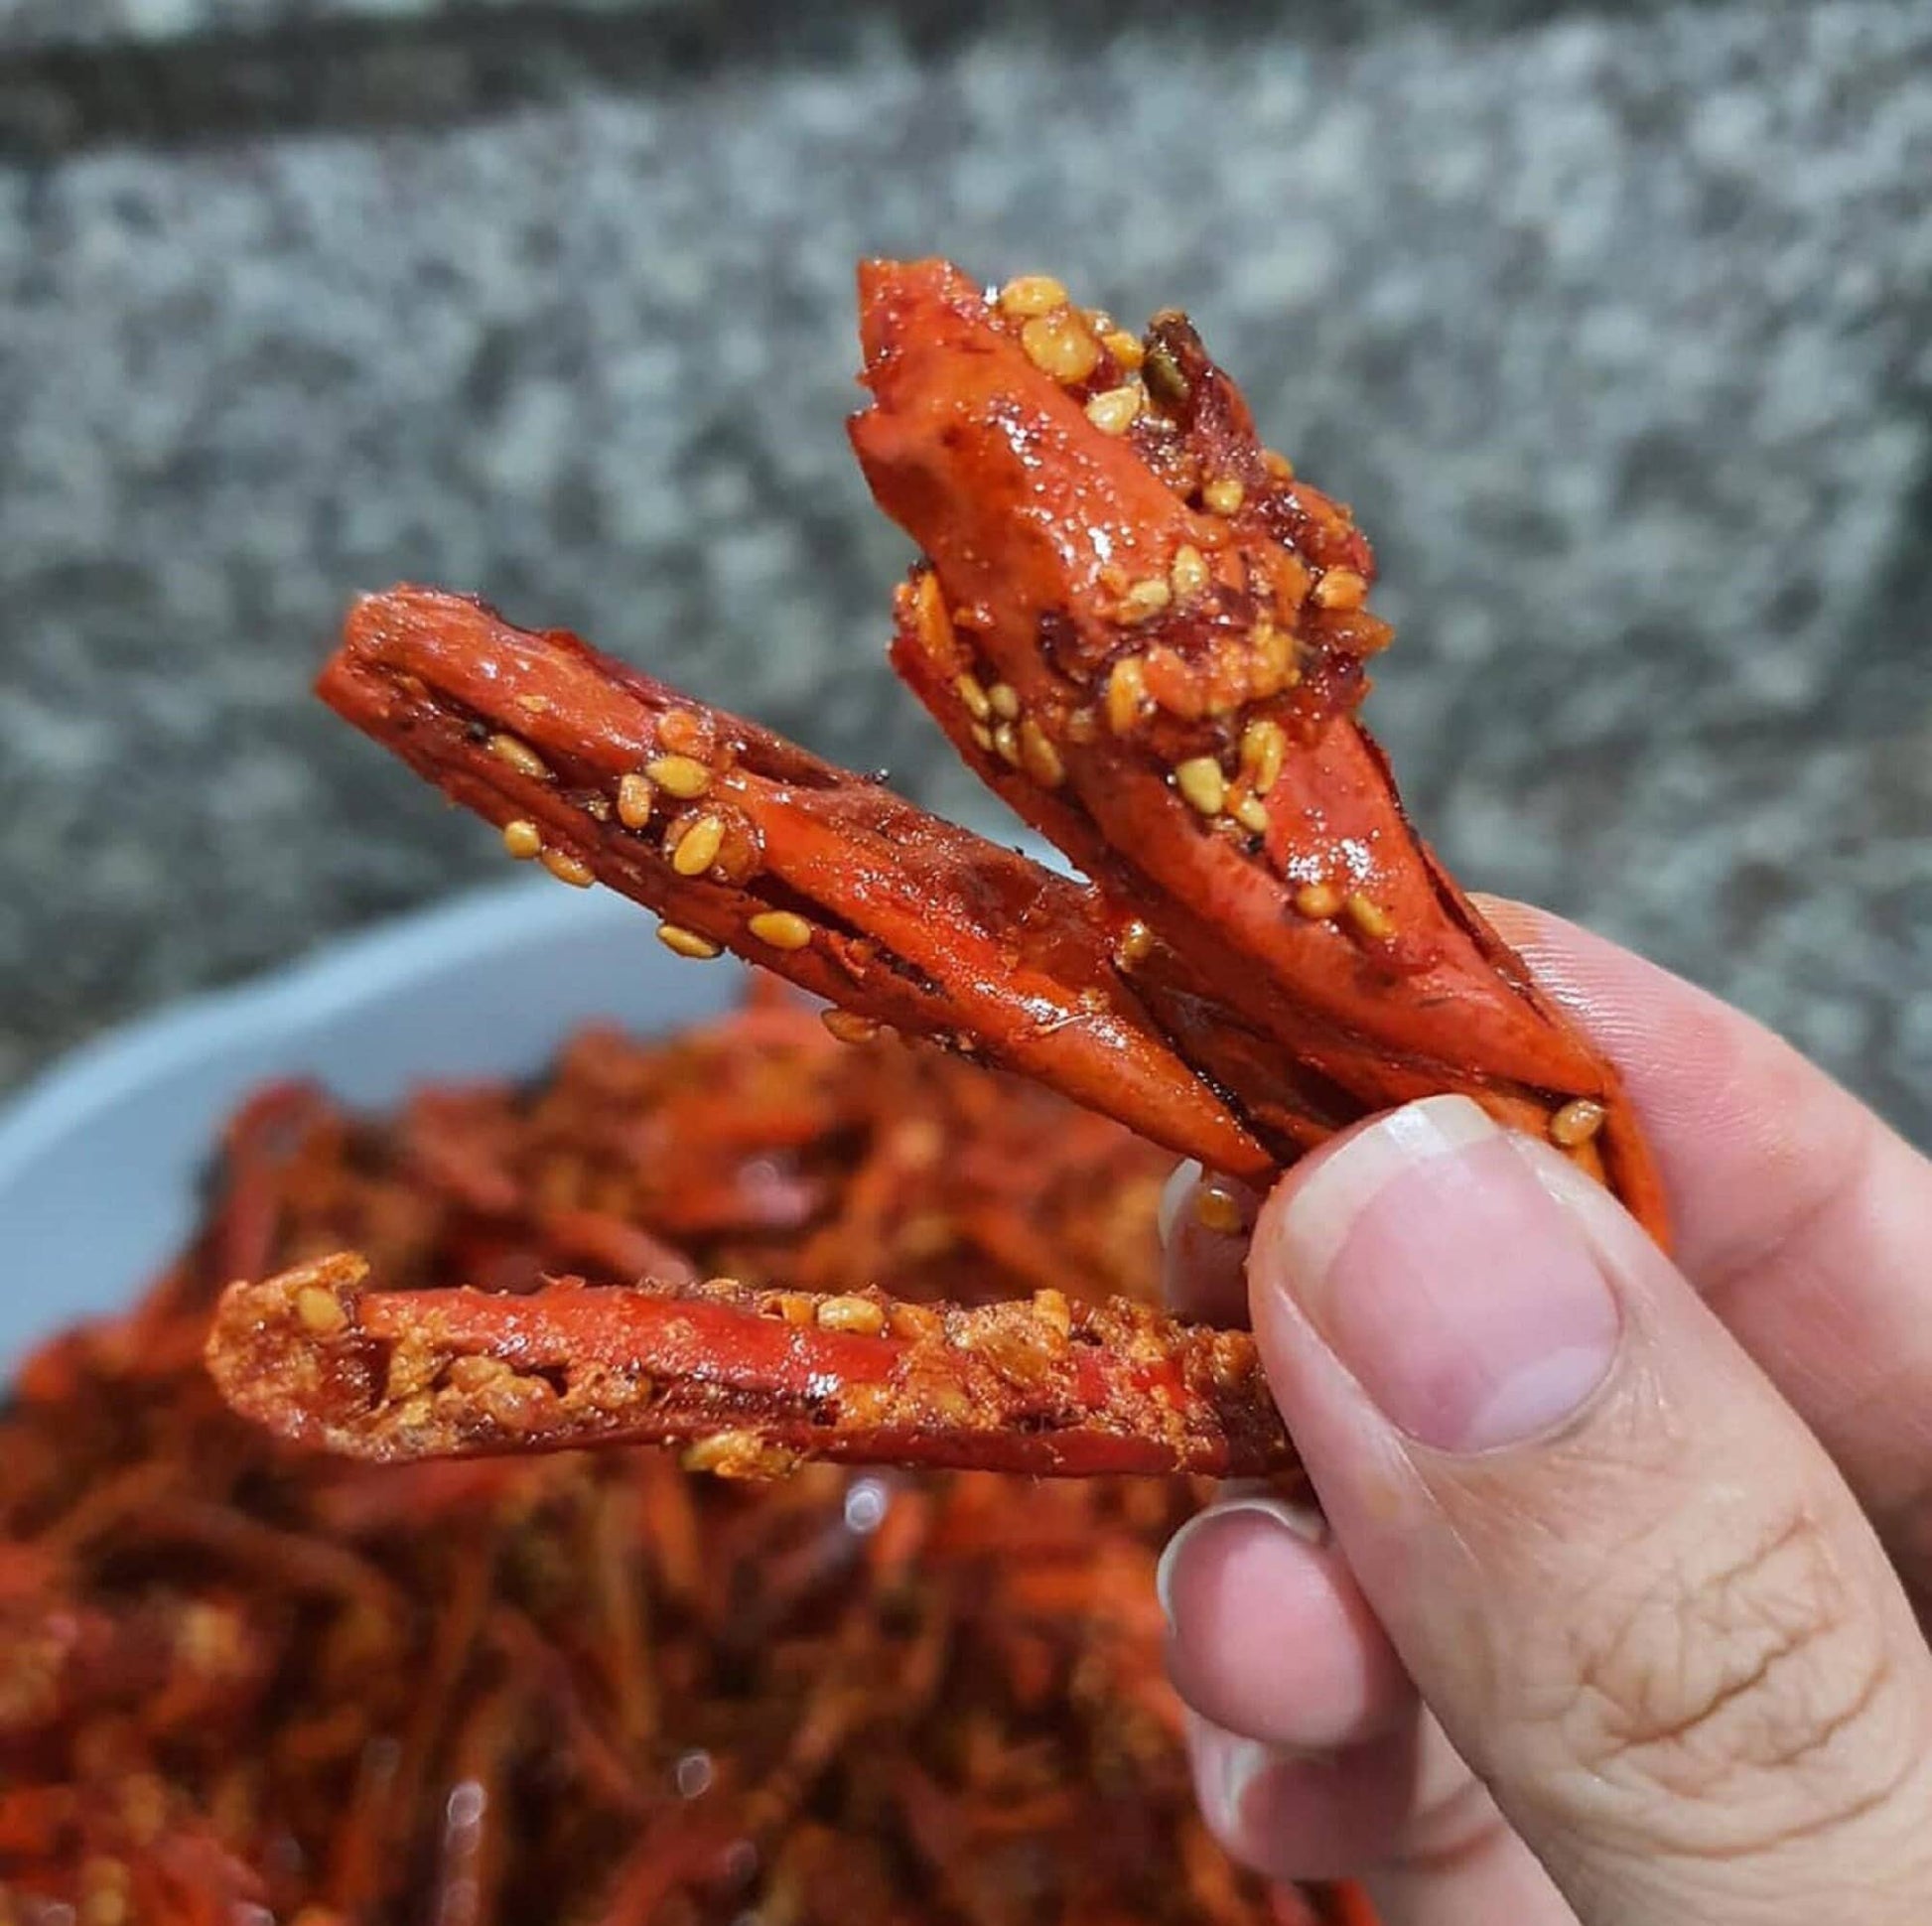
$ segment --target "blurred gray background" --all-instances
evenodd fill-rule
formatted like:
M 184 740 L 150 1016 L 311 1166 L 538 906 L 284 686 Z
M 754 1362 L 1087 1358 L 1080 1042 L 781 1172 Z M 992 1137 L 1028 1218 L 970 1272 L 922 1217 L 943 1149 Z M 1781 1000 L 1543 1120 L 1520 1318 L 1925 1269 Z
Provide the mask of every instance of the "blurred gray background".
M 954 809 L 975 801 L 881 659 L 900 539 L 869 506 L 842 440 L 855 356 L 849 276 L 863 251 L 946 251 L 987 279 L 1043 267 L 1127 318 L 1179 301 L 1247 385 L 1272 440 L 1356 509 L 1379 546 L 1398 640 L 1371 706 L 1419 819 L 1469 883 L 1556 904 L 1649 951 L 1779 1025 L 1924 1141 L 1932 1132 L 1932 15 L 1924 0 L 1596 8 L 1451 0 L 1371 6 L 785 4 L 493 5 L 413 0 L 14 0 L 0 30 L 0 1083 L 119 1015 L 230 978 L 501 867 L 494 843 L 314 706 L 304 687 L 349 593 L 404 577 L 481 590 L 524 621 L 563 624 Z

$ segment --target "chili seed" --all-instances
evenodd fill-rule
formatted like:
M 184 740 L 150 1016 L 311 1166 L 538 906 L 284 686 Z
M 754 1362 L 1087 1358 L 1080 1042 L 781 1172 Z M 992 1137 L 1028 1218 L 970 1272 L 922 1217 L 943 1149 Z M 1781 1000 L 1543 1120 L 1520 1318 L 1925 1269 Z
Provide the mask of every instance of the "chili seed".
M 693 878 L 703 875 L 717 858 L 724 840 L 725 824 L 717 815 L 704 815 L 691 822 L 679 838 L 671 857 L 672 868 L 680 877 Z
M 886 1329 L 887 1313 L 876 1302 L 859 1296 L 840 1296 L 822 1300 L 816 1307 L 816 1322 L 822 1328 L 868 1335 L 879 1335 Z
M 1372 940 L 1385 940 L 1394 934 L 1396 925 L 1392 916 L 1364 893 L 1355 890 L 1346 896 L 1343 906 L 1351 925 L 1363 936 Z
M 1106 704 L 1109 726 L 1114 735 L 1124 735 L 1130 732 L 1139 719 L 1148 697 L 1143 660 L 1138 655 L 1129 655 L 1117 660 L 1110 671 L 1106 694 Z
M 693 799 L 705 793 L 712 781 L 712 771 L 706 764 L 690 757 L 679 755 L 669 755 L 655 758 L 647 764 L 645 772 L 656 785 L 679 799 Z
M 659 940 L 677 955 L 694 960 L 707 960 L 717 957 L 721 952 L 721 946 L 699 933 L 682 926 L 666 922 L 659 924 L 656 932 Z
M 1173 773 L 1176 786 L 1183 798 L 1198 812 L 1206 816 L 1218 814 L 1225 800 L 1226 780 L 1219 763 L 1213 757 L 1198 757 L 1185 759 L 1174 767 Z
M 955 678 L 955 689 L 968 711 L 977 722 L 986 722 L 991 710 L 990 700 L 986 690 L 976 677 L 969 673 L 963 673 Z
M 807 947 L 812 940 L 813 926 L 805 917 L 789 910 L 762 911 L 749 919 L 748 929 L 753 936 L 776 949 L 794 951 Z
M 1141 411 L 1142 391 L 1138 384 L 1127 384 L 1095 394 L 1085 405 L 1086 417 L 1102 432 L 1112 435 L 1123 434 Z
M 566 851 L 558 849 L 544 849 L 539 859 L 543 867 L 556 879 L 575 888 L 589 889 L 595 881 L 594 872 L 578 858 Z
M 633 771 L 624 774 L 620 780 L 617 803 L 620 820 L 625 827 L 635 831 L 645 829 L 651 818 L 654 801 L 654 791 L 648 778 Z
M 1059 786 L 1065 778 L 1064 764 L 1057 749 L 1033 718 L 1029 718 L 1020 726 L 1020 749 L 1023 765 L 1030 776 L 1043 787 L 1052 788 Z
M 1323 609 L 1346 612 L 1358 609 L 1365 599 L 1367 588 L 1366 580 L 1357 572 L 1345 569 L 1330 569 L 1322 575 L 1312 588 L 1312 600 Z
M 997 304 L 1006 315 L 1023 319 L 1046 315 L 1069 305 L 1068 291 L 1057 279 L 1044 275 L 1025 275 L 1010 280 L 1000 291 Z
M 1605 1122 L 1607 1108 L 1601 1103 L 1592 1099 L 1579 1098 L 1566 1103 L 1553 1114 L 1548 1127 L 1548 1134 L 1553 1142 L 1565 1149 L 1574 1149 L 1592 1140 Z
M 488 739 L 488 748 L 492 756 L 521 774 L 532 779 L 547 779 L 551 774 L 549 767 L 538 754 L 518 738 L 504 733 L 496 733 Z
M 851 1043 L 862 1043 L 871 1040 L 879 1034 L 881 1026 L 875 1021 L 852 1012 L 831 1008 L 820 1012 L 820 1020 L 827 1032 L 840 1041 Z

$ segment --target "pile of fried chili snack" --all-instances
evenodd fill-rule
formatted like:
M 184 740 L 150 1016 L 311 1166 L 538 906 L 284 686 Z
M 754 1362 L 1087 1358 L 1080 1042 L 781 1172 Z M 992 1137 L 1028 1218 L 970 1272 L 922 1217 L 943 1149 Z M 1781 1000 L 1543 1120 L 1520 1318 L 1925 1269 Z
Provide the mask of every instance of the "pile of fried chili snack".
M 1080 873 L 1061 876 L 555 630 L 522 629 L 473 598 L 408 584 L 358 601 L 318 689 L 336 710 L 566 886 L 606 885 L 650 910 L 677 957 L 740 953 L 767 971 L 735 1016 L 679 1036 L 582 1035 L 536 1088 L 422 1089 L 391 1119 L 347 1116 L 314 1088 L 265 1090 L 230 1122 L 200 1234 L 140 1306 L 33 1357 L 0 1416 L 0 1926 L 1373 1926 L 1356 1887 L 1271 1891 L 1223 1856 L 1195 1811 L 1153 1578 L 1161 1544 L 1209 1494 L 1192 1472 L 1289 1477 L 1296 1461 L 1248 1335 L 1156 1316 L 1156 1196 L 1173 1157 L 1257 1185 L 1363 1115 L 1449 1090 L 1554 1146 L 1667 1244 L 1668 1207 L 1643 1128 L 1612 1066 L 1418 837 L 1358 709 L 1389 626 L 1367 608 L 1374 554 L 1350 513 L 1262 444 L 1247 402 L 1176 310 L 1136 339 L 1041 275 L 986 292 L 946 262 L 867 262 L 858 281 L 868 402 L 849 427 L 872 492 L 922 553 L 895 600 L 894 665 L 968 765 Z
M 687 1268 L 807 1287 L 884 1274 L 909 1299 L 1020 1297 L 1038 1287 L 1149 1296 L 1162 1154 L 1054 1095 L 895 1038 L 844 1045 L 790 993 L 766 984 L 730 1020 L 648 1044 L 605 1032 L 578 1037 L 540 1086 L 422 1089 L 392 1118 L 349 1116 L 315 1088 L 270 1088 L 231 1120 L 196 1239 L 133 1311 L 57 1339 L 24 1367 L 0 1425 L 0 1921 L 10 1926 L 557 1922 L 852 1926 L 852 1922 L 1295 1922 L 1343 1917 L 1340 1895 L 1270 1893 L 1221 1855 L 1193 1810 L 1152 1580 L 1160 1543 L 1205 1492 L 1185 1479 L 1025 1481 L 808 1466 L 789 1482 L 746 1487 L 691 1473 L 661 1450 L 376 1466 L 297 1451 L 228 1412 L 201 1364 L 209 1309 L 224 1283 L 353 1245 L 398 1289 L 466 1282 L 516 1293 L 563 1269 L 606 1283 Z

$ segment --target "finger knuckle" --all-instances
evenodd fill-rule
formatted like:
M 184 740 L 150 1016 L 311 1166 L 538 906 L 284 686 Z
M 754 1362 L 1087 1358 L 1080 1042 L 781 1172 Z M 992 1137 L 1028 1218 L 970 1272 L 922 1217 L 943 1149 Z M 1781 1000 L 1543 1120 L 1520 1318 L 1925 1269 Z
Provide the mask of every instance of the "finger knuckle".
M 1745 1850 L 1797 1832 L 1831 1827 L 1880 1799 L 1912 1768 L 1914 1741 L 1896 1712 L 1886 1627 L 1815 1507 L 1795 1502 L 1744 1539 L 1719 1534 L 1634 1551 L 1571 1617 L 1569 1666 L 1576 1688 L 1557 1721 L 1562 1752 L 1600 1824 L 1608 1806 L 1652 1839 L 1696 1850 Z

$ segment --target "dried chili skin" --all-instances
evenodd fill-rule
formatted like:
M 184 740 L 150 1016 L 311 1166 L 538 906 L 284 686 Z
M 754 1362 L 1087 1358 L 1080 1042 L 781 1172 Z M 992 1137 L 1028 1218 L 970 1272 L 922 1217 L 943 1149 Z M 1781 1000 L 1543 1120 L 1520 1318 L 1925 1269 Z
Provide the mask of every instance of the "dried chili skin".
M 990 299 L 945 262 L 865 264 L 859 296 L 870 401 L 850 427 L 874 495 L 926 552 L 897 598 L 893 662 L 974 770 L 1087 874 L 1072 883 L 938 820 L 752 724 L 686 699 L 560 632 L 528 633 L 468 599 L 405 587 L 358 603 L 319 690 L 342 713 L 569 883 L 604 882 L 662 913 L 664 939 L 688 957 L 734 949 L 848 1013 L 1034 1077 L 1206 1167 L 1259 1181 L 1352 1120 L 1418 1096 L 1460 1091 L 1509 1126 L 1545 1136 L 1615 1191 L 1660 1240 L 1668 1231 L 1657 1171 L 1613 1068 L 1536 984 L 1411 828 L 1381 753 L 1353 716 L 1389 630 L 1366 607 L 1375 560 L 1351 515 L 1261 445 L 1245 402 L 1181 314 L 1164 313 L 1136 343 L 1037 277 Z M 214 1374 L 242 1410 L 287 1433 L 388 1457 L 724 1436 L 712 1455 L 741 1468 L 812 1456 L 1073 1474 L 1130 1469 L 1269 1470 L 1292 1462 L 1261 1376 L 1212 1335 L 1132 1315 L 1053 1349 L 1017 1308 L 1004 1335 L 949 1325 L 931 1340 L 794 1328 L 779 1356 L 764 1307 L 694 1285 L 609 1218 L 579 1223 L 579 1248 L 626 1255 L 657 1290 L 614 1297 L 555 1283 L 515 1309 L 481 1299 L 414 1303 L 361 1291 L 348 1270 L 236 1288 L 209 1347 Z M 366 1363 L 375 1339 L 440 1358 L 433 1383 Z M 1022 1382 L 984 1366 L 983 1337 L 1047 1361 Z M 308 1326 L 292 1309 L 304 1291 L 336 1307 Z
M 850 1011 L 1040 1078 L 1207 1166 L 1258 1180 L 1360 1116 L 1425 1095 L 1463 1092 L 1509 1126 L 1545 1136 L 1613 1189 L 1660 1240 L 1668 1227 L 1657 1170 L 1615 1072 L 1489 926 L 1410 825 L 1383 757 L 1353 715 L 1389 629 L 1366 608 L 1374 557 L 1350 515 L 1260 445 L 1247 405 L 1181 315 L 1163 314 L 1137 344 L 1072 310 L 1006 312 L 945 262 L 867 263 L 859 287 L 870 403 L 850 429 L 874 495 L 927 553 L 898 597 L 894 664 L 979 775 L 1077 864 L 1091 886 L 1064 883 L 754 727 L 677 695 L 561 633 L 529 634 L 468 600 L 404 588 L 359 603 L 320 689 L 338 710 L 571 882 L 604 881 L 664 913 L 682 954 L 732 948 Z
M 649 1043 L 587 1034 L 536 1084 L 418 1091 L 392 1118 L 352 1116 L 313 1087 L 280 1087 L 236 1116 L 218 1163 L 207 1221 L 140 1306 L 60 1338 L 27 1363 L 0 1418 L 0 1915 L 16 1926 L 74 1916 L 230 1926 L 251 1907 L 304 1926 L 410 1926 L 427 1918 L 721 1926 L 750 1914 L 788 1926 L 1075 1926 L 1129 1918 L 1154 1926 L 1309 1926 L 1329 1908 L 1268 1891 L 1220 1856 L 1193 1809 L 1152 1579 L 1160 1544 L 1206 1492 L 1191 1478 L 1011 1479 L 815 1465 L 759 1487 L 685 1474 L 668 1452 L 619 1450 L 377 1465 L 288 1444 L 229 1411 L 199 1362 L 213 1308 L 237 1262 L 280 1276 L 350 1244 L 366 1251 L 387 1297 L 437 1299 L 482 1275 L 516 1305 L 552 1270 L 585 1270 L 584 1297 L 622 1280 L 628 1247 L 581 1228 L 616 1224 L 671 1254 L 693 1278 L 731 1272 L 757 1293 L 890 1274 L 905 1307 L 1026 1300 L 1057 1279 L 1136 1303 L 1154 1299 L 1163 1153 L 1045 1091 L 887 1037 L 849 1046 L 766 983 L 734 1018 Z
M 1057 1476 L 1175 1472 L 1256 1478 L 1288 1471 L 1295 1462 L 1248 1333 L 1184 1325 L 1125 1299 L 1087 1305 L 1050 1290 L 971 1307 L 898 1304 L 874 1290 L 831 1298 L 723 1281 L 658 1288 L 589 1288 L 579 1279 L 552 1280 L 527 1297 L 462 1291 L 368 1292 L 361 1260 L 341 1254 L 224 1295 L 208 1342 L 210 1370 L 233 1408 L 296 1442 L 380 1460 L 634 1444 L 688 1444 L 693 1463 L 729 1476 L 783 1475 L 805 1458 Z
M 851 421 L 851 438 L 876 499 L 926 554 L 900 598 L 894 662 L 976 773 L 1175 951 L 1315 1086 L 1312 1113 L 1333 1123 L 1445 1090 L 1468 1094 L 1508 1126 L 1543 1136 L 1559 1116 L 1589 1116 L 1590 1138 L 1551 1133 L 1661 1238 L 1667 1231 L 1661 1182 L 1615 1072 L 1487 923 L 1410 825 L 1380 750 L 1354 719 L 1370 659 L 1390 636 L 1365 606 L 1374 557 L 1349 514 L 1262 448 L 1245 402 L 1181 314 L 1158 315 L 1140 346 L 1140 377 L 1103 345 L 1065 365 L 1035 348 L 1030 328 L 945 262 L 870 262 L 860 270 L 860 307 L 871 404 Z M 985 729 L 973 691 L 1005 688 L 1011 741 Z M 1124 431 L 1097 425 L 1090 403 L 1129 390 L 1139 401 Z
M 761 728 L 686 697 L 557 631 L 521 631 L 473 599 L 402 587 L 358 602 L 317 688 L 326 701 L 460 802 L 496 823 L 533 823 L 549 856 L 560 856 L 707 942 L 734 950 L 804 989 L 883 1025 L 970 1049 L 994 1064 L 1024 1071 L 1213 1167 L 1257 1174 L 1278 1160 L 1208 1081 L 1181 1060 L 1112 962 L 1113 936 L 1091 893 L 1013 852 L 948 824 Z M 622 820 L 621 786 L 674 757 L 692 796 L 657 788 L 649 817 L 634 828 Z M 680 841 L 702 822 L 722 825 L 716 856 L 694 876 L 675 867 Z M 795 948 L 761 939 L 759 917 L 793 917 L 807 932 Z

